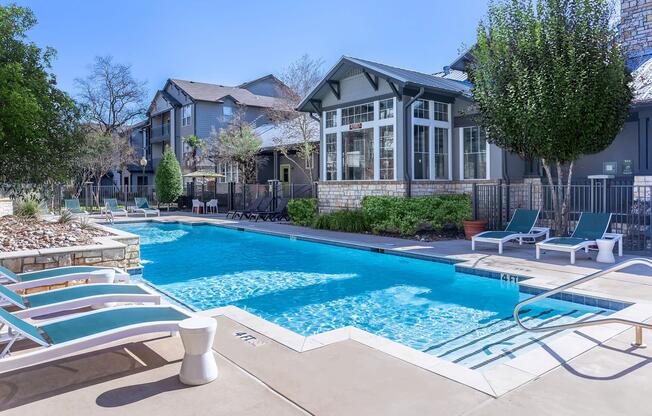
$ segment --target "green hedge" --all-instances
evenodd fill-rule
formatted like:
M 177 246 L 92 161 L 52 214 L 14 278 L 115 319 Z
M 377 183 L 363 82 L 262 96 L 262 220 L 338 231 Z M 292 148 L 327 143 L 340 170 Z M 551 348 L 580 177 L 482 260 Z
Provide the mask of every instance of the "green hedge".
M 313 224 L 313 228 L 337 231 L 352 232 L 359 233 L 371 230 L 364 214 L 361 210 L 352 210 L 354 211 L 343 210 L 317 216 Z
M 313 198 L 307 198 L 303 199 L 293 199 L 289 201 L 287 207 L 289 216 L 294 224 L 305 226 L 312 226 L 313 223 L 317 215 L 317 199 Z
M 377 232 L 399 233 L 403 235 L 411 235 L 422 229 L 432 228 L 433 229 L 462 228 L 462 221 L 471 217 L 471 201 L 469 195 L 441 195 L 439 196 L 425 196 L 409 198 L 404 197 L 372 196 L 365 197 L 362 202 L 362 210 L 372 231 Z

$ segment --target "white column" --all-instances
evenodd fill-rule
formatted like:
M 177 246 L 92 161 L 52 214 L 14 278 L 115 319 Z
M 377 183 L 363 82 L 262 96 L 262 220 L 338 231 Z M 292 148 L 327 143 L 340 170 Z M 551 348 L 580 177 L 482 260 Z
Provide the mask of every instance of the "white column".
M 373 164 L 373 179 L 377 182 L 380 178 L 380 130 L 378 125 L 373 126 L 373 147 L 374 145 L 373 152 L 374 157 Z M 374 119 L 377 123 L 379 120 L 379 101 L 374 101 Z
M 175 110 L 173 106 L 170 111 L 170 148 L 172 152 L 176 155 L 176 145 L 175 138 L 176 134 L 175 127 Z
M 336 160 L 337 172 L 336 177 L 338 181 L 342 180 L 343 174 L 342 176 L 343 165 L 342 154 L 343 148 L 342 143 L 341 118 L 341 109 L 336 109 L 336 123 L 338 127 L 338 130 L 336 134 Z
M 448 163 L 448 179 L 451 180 L 453 179 L 453 149 L 452 145 L 453 137 L 453 116 L 452 111 L 453 103 L 448 103 L 448 121 L 449 119 L 448 138 L 447 155 Z
M 435 141 L 434 143 L 435 128 L 434 121 L 435 119 L 434 112 L 435 114 L 434 101 L 429 101 L 429 105 L 430 109 L 429 114 L 429 121 L 428 125 L 429 135 L 428 139 L 429 141 L 429 153 L 428 157 L 429 163 L 429 180 L 434 180 L 436 176 L 435 163 Z

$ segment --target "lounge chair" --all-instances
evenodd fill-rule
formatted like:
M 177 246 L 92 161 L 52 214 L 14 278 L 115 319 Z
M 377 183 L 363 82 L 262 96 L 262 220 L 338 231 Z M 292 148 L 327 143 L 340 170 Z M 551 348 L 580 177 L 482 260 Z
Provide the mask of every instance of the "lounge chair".
M 155 214 L 160 217 L 160 210 L 155 208 L 151 208 L 148 202 L 147 198 L 139 198 L 137 197 L 134 199 L 135 203 L 135 207 L 134 212 L 139 213 L 143 213 L 146 218 L 148 214 Z
M 525 239 L 533 242 L 542 237 L 549 238 L 549 228 L 543 227 L 535 227 L 536 222 L 539 215 L 539 210 L 534 210 L 516 209 L 509 223 L 504 231 L 487 231 L 477 234 L 472 237 L 472 250 L 475 250 L 476 242 L 497 244 L 499 254 L 503 254 L 503 247 L 505 243 L 514 240 L 518 240 L 520 246 Z
M 251 209 L 235 211 L 232 217 L 233 219 L 249 218 L 251 217 L 251 215 L 257 212 L 264 212 L 268 210 L 270 205 L 272 201 L 272 196 L 265 196 L 267 197 L 257 198 L 252 204 Z
M 15 273 L 4 267 L 0 266 L 0 276 L 12 282 L 6 286 L 13 290 L 20 290 L 57 284 L 80 280 L 87 280 L 93 276 L 91 273 L 101 270 L 108 269 L 115 270 L 115 281 L 120 281 L 129 282 L 129 274 L 119 269 L 110 267 L 90 266 L 72 266 L 56 268 L 20 273 Z
M 8 337 L 4 340 L 6 344 L 0 355 L 0 373 L 50 361 L 77 352 L 133 336 L 166 332 L 177 332 L 179 322 L 193 315 L 175 306 L 139 306 L 122 306 L 102 309 L 46 321 L 35 326 L 0 308 L 0 323 L 9 327 Z M 42 347 L 36 350 L 9 356 L 16 340 L 27 338 Z
M 69 311 L 110 302 L 149 303 L 160 304 L 160 295 L 148 289 L 144 285 L 128 284 L 89 284 L 72 286 L 28 295 L 20 295 L 7 287 L 0 285 L 0 299 L 20 309 L 12 313 L 17 317 L 24 318 L 37 317 L 64 311 Z
M 274 221 L 285 217 L 289 220 L 287 212 L 288 198 L 279 198 L 277 201 L 277 205 L 275 209 L 271 210 L 256 212 L 252 213 L 249 218 L 251 221 L 255 219 L 256 223 L 259 219 Z
M 198 199 L 192 199 L 192 207 L 191 212 L 194 213 L 200 214 L 201 213 L 205 213 L 205 203 L 204 203 Z
M 122 215 L 128 218 L 128 213 L 126 209 L 119 208 L 118 204 L 117 199 L 113 198 L 106 198 L 105 201 L 105 208 L 106 216 L 113 221 L 113 217 Z
M 80 203 L 78 199 L 66 199 L 64 200 L 64 204 L 65 210 L 66 210 L 73 214 L 82 215 L 88 214 L 86 210 L 81 208 Z
M 583 249 L 588 253 L 589 249 L 597 245 L 596 240 L 601 239 L 613 239 L 618 241 L 619 245 L 619 256 L 622 256 L 622 234 L 612 233 L 607 233 L 610 224 L 612 213 L 581 213 L 579 220 L 571 236 L 569 237 L 557 237 L 549 238 L 536 244 L 536 258 L 540 259 L 541 250 L 546 250 L 566 252 L 570 253 L 570 260 L 571 264 L 575 264 L 576 252 Z

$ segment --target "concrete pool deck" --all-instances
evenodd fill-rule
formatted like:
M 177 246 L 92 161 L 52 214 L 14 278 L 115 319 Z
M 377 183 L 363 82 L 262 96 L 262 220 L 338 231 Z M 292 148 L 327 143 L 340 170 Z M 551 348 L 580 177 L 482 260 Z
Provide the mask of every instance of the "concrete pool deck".
M 314 414 L 318 415 L 379 414 L 495 415 L 528 413 L 533 415 L 628 414 L 652 407 L 650 378 L 652 374 L 652 351 L 630 348 L 634 332 L 621 324 L 567 332 L 564 342 L 544 343 L 526 359 L 517 356 L 513 365 L 489 370 L 479 379 L 487 382 L 486 390 L 440 374 L 421 364 L 422 358 L 394 352 L 395 347 L 363 334 L 342 337 L 327 333 L 315 340 L 298 339 L 287 330 L 279 336 L 272 324 L 244 313 L 218 313 L 206 311 L 219 322 L 214 347 L 221 374 L 216 382 L 196 388 L 183 388 L 176 379 L 182 350 L 178 338 L 163 337 L 149 341 L 139 340 L 8 375 L 0 375 L 0 410 L 8 409 L 8 414 L 36 414 L 61 409 L 60 413 L 92 415 L 118 411 L 122 414 L 140 414 L 151 412 L 162 415 L 197 414 Z M 576 266 L 570 266 L 566 255 L 554 252 L 535 262 L 533 246 L 508 246 L 501 257 L 492 247 L 470 254 L 470 241 L 452 241 L 428 243 L 393 238 L 314 230 L 285 224 L 225 221 L 217 216 L 164 215 L 154 221 L 210 222 L 219 225 L 376 248 L 464 261 L 461 265 L 531 277 L 526 283 L 541 287 L 553 287 L 596 270 L 600 265 L 579 255 Z M 649 270 L 634 268 L 628 273 L 617 273 L 582 286 L 584 293 L 634 302 L 645 321 L 652 321 L 652 281 Z M 256 342 L 247 342 L 235 334 L 244 332 L 256 338 Z

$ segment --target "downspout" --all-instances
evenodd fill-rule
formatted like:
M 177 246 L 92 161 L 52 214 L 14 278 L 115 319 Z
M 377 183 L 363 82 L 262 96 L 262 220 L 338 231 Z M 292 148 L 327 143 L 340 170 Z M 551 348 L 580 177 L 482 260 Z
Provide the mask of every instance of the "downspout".
M 403 108 L 404 136 L 404 174 L 407 184 L 407 197 L 411 197 L 411 179 L 409 165 L 409 127 L 407 121 L 408 108 L 425 93 L 425 89 L 421 87 L 418 93 L 413 97 L 406 103 L 405 103 Z M 412 116 L 410 114 L 410 120 L 412 120 Z
M 312 169 L 316 174 L 316 178 L 312 178 L 317 181 L 321 180 L 321 155 L 322 157 L 321 151 L 322 145 L 321 147 L 322 131 L 322 122 L 320 118 L 314 115 L 311 111 L 308 115 L 319 124 L 320 137 L 319 141 L 319 145 L 317 149 L 317 156 L 316 160 L 317 164 L 316 169 Z M 311 186 L 315 186 L 314 182 Z

